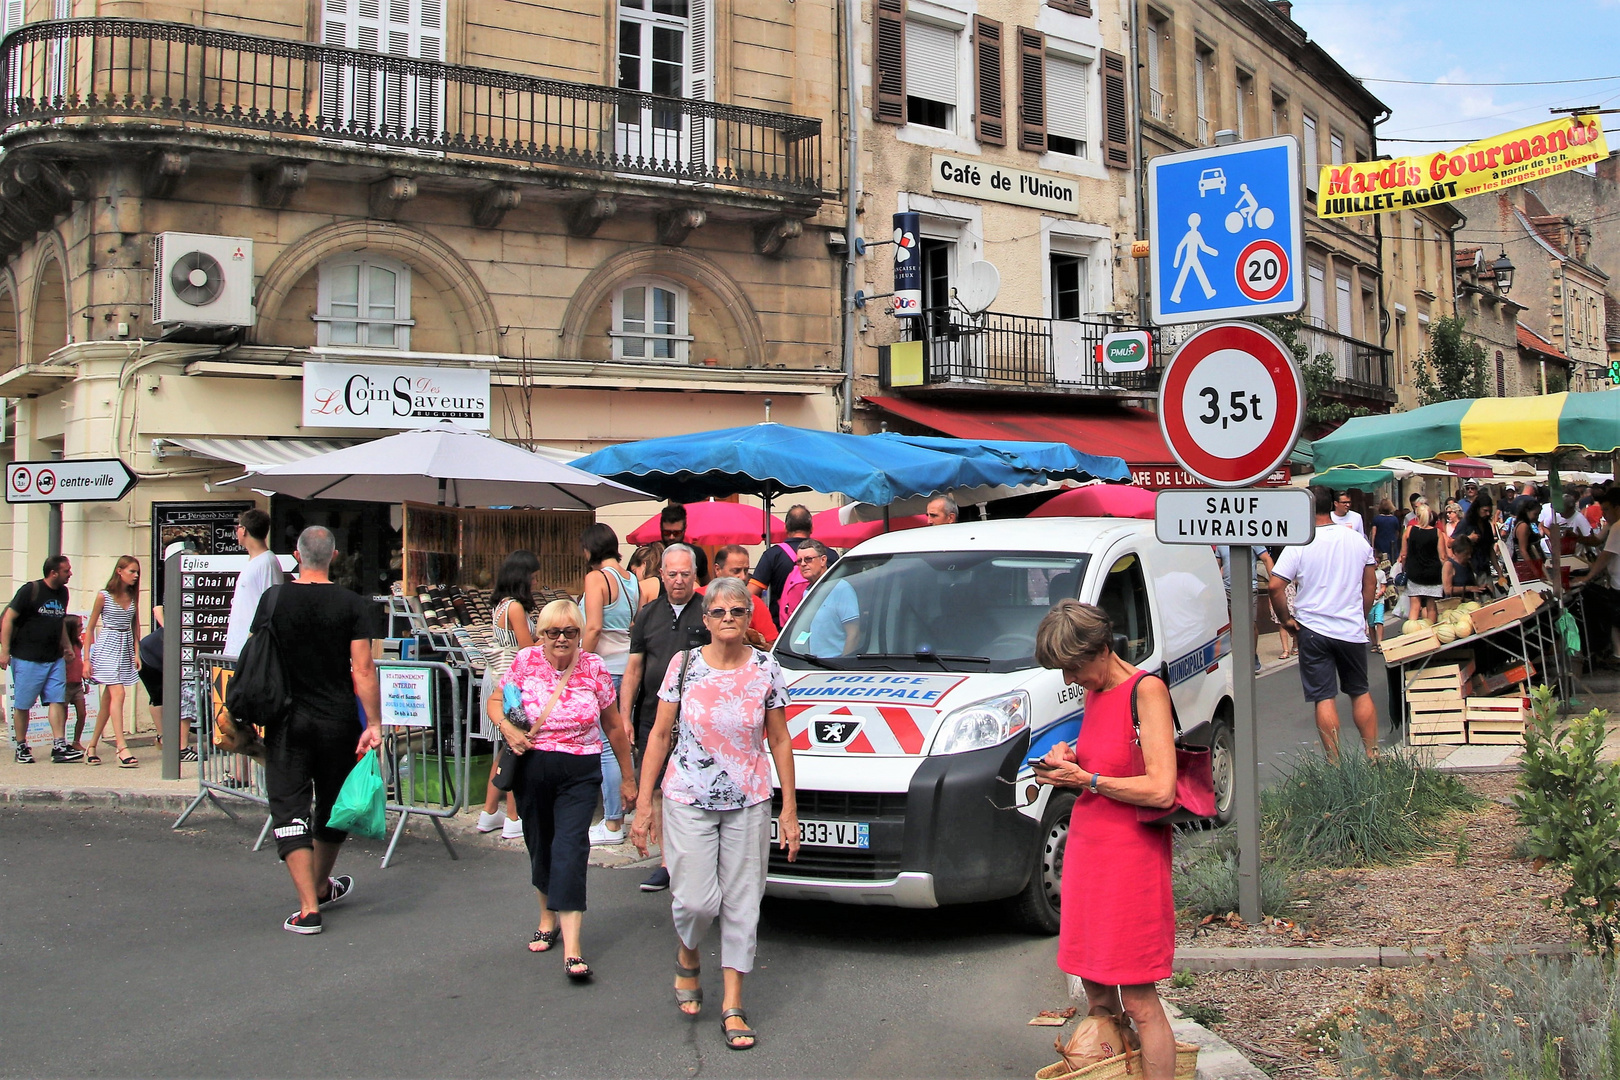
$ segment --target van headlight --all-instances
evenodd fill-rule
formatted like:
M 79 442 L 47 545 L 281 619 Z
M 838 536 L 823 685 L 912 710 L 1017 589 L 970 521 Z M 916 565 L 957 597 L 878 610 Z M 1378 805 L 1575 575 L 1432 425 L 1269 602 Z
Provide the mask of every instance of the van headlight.
M 960 753 L 999 745 L 1028 727 L 1031 708 L 1029 694 L 1019 691 L 961 707 L 948 714 L 942 722 L 931 752 L 939 755 Z

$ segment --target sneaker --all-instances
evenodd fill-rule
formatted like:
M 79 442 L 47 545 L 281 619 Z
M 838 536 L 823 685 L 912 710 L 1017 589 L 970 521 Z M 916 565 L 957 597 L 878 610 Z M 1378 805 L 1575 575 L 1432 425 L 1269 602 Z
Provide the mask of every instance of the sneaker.
M 649 893 L 667 890 L 670 884 L 670 876 L 667 867 L 660 866 L 645 880 L 639 886 L 641 891 Z
M 30 748 L 27 744 L 18 744 L 15 751 L 15 762 L 19 764 L 33 764 L 35 761 Z
M 289 916 L 284 922 L 284 929 L 294 933 L 305 935 L 312 935 L 321 933 L 323 929 L 321 915 L 318 911 L 307 915 L 297 912 Z
M 501 836 L 503 840 L 523 839 L 523 828 L 521 819 L 507 819 L 502 827 Z
M 179 755 L 179 761 L 184 762 L 196 762 L 199 760 L 197 752 L 193 747 L 188 746 L 181 749 Z
M 344 876 L 329 877 L 329 896 L 324 900 L 319 901 L 319 907 L 323 910 L 343 900 L 351 893 L 354 884 L 351 876 L 343 875 Z
M 608 846 L 614 846 L 622 844 L 626 839 L 626 830 L 622 827 L 618 830 L 609 830 L 604 822 L 590 826 L 589 837 L 591 845 Z
M 476 831 L 480 833 L 487 833 L 503 826 L 507 820 L 503 810 L 498 809 L 495 813 L 490 813 L 480 811 L 476 827 Z
M 51 760 L 55 763 L 69 763 L 81 761 L 86 756 L 83 751 L 64 743 L 53 747 L 51 753 Z

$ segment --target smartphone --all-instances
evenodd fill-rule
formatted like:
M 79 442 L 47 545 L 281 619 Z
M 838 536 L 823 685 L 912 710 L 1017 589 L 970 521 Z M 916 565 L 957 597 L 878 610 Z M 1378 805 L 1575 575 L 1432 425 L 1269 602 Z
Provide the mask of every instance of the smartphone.
M 1051 768 L 1046 762 L 1046 755 L 1031 757 L 1027 759 L 1026 764 L 1033 768 Z

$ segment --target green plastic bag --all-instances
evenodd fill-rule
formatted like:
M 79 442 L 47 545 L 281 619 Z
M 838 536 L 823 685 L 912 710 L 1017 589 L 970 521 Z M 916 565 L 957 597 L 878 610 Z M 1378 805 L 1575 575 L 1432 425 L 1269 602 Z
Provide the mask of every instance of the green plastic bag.
M 354 833 L 378 840 L 386 834 L 386 805 L 385 788 L 381 775 L 377 750 L 367 752 L 351 771 L 340 790 L 327 824 L 332 829 Z

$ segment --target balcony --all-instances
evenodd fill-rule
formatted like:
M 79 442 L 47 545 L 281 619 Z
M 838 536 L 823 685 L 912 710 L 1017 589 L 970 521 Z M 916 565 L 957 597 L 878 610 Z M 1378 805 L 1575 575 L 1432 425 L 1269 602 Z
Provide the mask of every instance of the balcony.
M 1306 325 L 1299 330 L 1299 340 L 1306 345 L 1308 357 L 1329 356 L 1333 362 L 1336 379 L 1335 392 L 1341 396 L 1374 402 L 1393 403 L 1397 394 L 1391 385 L 1390 376 L 1391 351 L 1369 343 L 1350 338 L 1315 325 Z
M 6 90 L 0 109 L 0 137 L 9 147 L 28 131 L 64 131 L 88 125 L 160 128 L 170 138 L 181 133 L 247 133 L 286 143 L 543 169 L 598 177 L 639 178 L 812 203 L 821 197 L 820 120 L 716 103 L 675 98 L 302 42 L 143 20 L 88 18 L 33 23 L 13 32 L 0 47 L 0 77 Z
M 1146 397 L 1156 394 L 1162 369 L 1155 336 L 1154 364 L 1143 372 L 1105 373 L 1096 359 L 1096 351 L 1106 333 L 1135 328 L 1104 322 L 1061 320 L 993 312 L 971 315 L 958 309 L 925 309 L 921 318 L 910 320 L 922 334 L 923 359 L 922 388 L 944 392 L 1027 392 L 1081 396 Z

